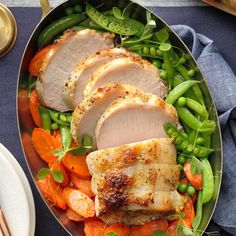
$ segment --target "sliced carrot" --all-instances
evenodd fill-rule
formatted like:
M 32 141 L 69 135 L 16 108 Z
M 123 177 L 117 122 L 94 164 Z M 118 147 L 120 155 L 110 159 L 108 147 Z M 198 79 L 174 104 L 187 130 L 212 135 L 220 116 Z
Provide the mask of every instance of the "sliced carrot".
M 66 210 L 66 215 L 68 219 L 78 222 L 83 221 L 85 218 L 75 212 L 69 208 Z
M 62 183 L 59 183 L 61 184 L 59 185 L 64 187 L 68 185 L 70 181 L 67 173 L 63 165 L 60 163 L 56 161 L 57 162 L 50 162 L 49 164 L 49 168 L 52 168 L 52 172 L 54 170 L 58 170 L 62 172 L 64 178 Z
M 85 221 L 84 224 L 84 232 L 86 236 L 104 236 L 104 232 L 106 229 L 106 224 L 99 220 L 88 220 L 90 221 Z
M 33 130 L 32 137 L 32 142 L 34 147 L 36 151 L 43 160 L 48 163 L 50 162 L 54 162 L 58 159 L 51 153 L 56 149 L 61 147 L 61 146 L 60 142 L 54 137 L 49 134 L 49 132 L 41 128 L 36 128 Z
M 128 226 L 124 224 L 114 224 L 112 225 L 107 228 L 106 229 L 104 233 L 104 236 L 108 235 L 107 234 L 112 232 L 115 233 L 120 236 L 129 236 L 130 232 L 130 230 Z
M 190 162 L 186 162 L 184 166 L 184 172 L 186 176 L 186 177 L 190 183 L 195 189 L 200 190 L 202 189 L 202 175 L 200 174 L 192 174 L 190 167 L 191 167 L 191 163 Z
M 92 217 L 93 217 L 95 212 L 94 209 L 94 203 L 87 195 L 80 191 L 74 188 L 68 187 L 67 186 L 64 190 L 64 194 L 66 202 L 69 208 L 76 212 L 78 214 L 85 218 Z
M 74 155 L 70 152 L 68 152 L 64 158 L 63 157 L 62 162 L 66 169 L 71 172 L 75 174 L 79 177 L 85 179 L 89 179 L 91 178 L 86 162 L 86 156 L 78 156 Z
M 61 136 L 59 129 L 56 129 L 58 130 L 54 130 L 52 133 L 52 136 L 56 138 L 60 143 L 62 143 Z
M 39 112 L 38 107 L 40 104 L 37 94 L 35 90 L 33 90 L 30 95 L 29 104 L 30 111 L 33 119 L 35 123 L 38 127 L 42 127 L 42 125 Z
M 131 230 L 130 236 L 134 236 L 135 235 L 140 236 L 138 235 L 152 236 L 154 232 L 159 230 L 164 231 L 166 231 L 168 227 L 168 221 L 163 219 L 159 219 L 161 220 L 156 220 L 152 221 L 140 226 L 134 226 L 130 228 Z
M 91 181 L 89 180 L 82 179 L 77 176 L 76 175 L 72 173 L 70 176 L 70 179 L 74 186 L 74 187 L 78 189 L 90 197 L 94 197 L 96 195 L 92 192 L 91 187 Z
M 51 202 L 54 206 L 58 207 L 64 210 L 68 208 L 67 207 L 64 198 L 63 192 L 61 187 L 56 183 L 54 181 L 50 175 L 45 178 L 46 179 L 38 180 L 36 182 L 37 186 L 38 186 L 43 194 L 47 200 Z
M 166 232 L 168 236 L 178 236 L 176 231 L 177 231 L 178 220 L 175 220 L 170 223 L 168 228 Z
M 39 76 L 39 73 L 42 66 L 44 60 L 50 50 L 52 45 L 49 45 L 43 48 L 39 51 L 38 51 L 30 62 L 29 65 L 28 69 L 31 75 L 36 76 L 36 77 Z
M 192 223 L 195 217 L 195 212 L 193 203 L 190 197 L 185 204 L 183 211 L 185 215 L 185 216 L 186 217 L 182 218 L 184 222 L 183 223 L 183 224 L 188 226 L 190 228 L 192 227 Z

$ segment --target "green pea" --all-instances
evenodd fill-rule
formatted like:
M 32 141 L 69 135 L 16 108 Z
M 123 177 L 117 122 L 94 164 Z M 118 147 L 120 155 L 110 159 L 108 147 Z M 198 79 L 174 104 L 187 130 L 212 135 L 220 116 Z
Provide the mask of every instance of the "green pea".
M 58 129 L 59 128 L 58 124 L 54 122 L 54 123 L 51 124 L 51 129 L 54 130 Z
M 181 144 L 181 148 L 184 149 L 186 149 L 188 147 L 188 143 L 189 142 L 185 141 Z
M 59 118 L 62 122 L 66 122 L 67 120 L 66 116 L 62 114 L 60 114 L 60 118 Z
M 179 164 L 178 163 L 178 167 L 181 172 L 183 169 L 183 165 Z
M 195 74 L 195 70 L 194 69 L 190 69 L 190 71 L 189 69 L 187 73 L 189 77 L 193 77 Z
M 204 150 L 200 150 L 199 155 L 202 156 L 206 156 L 207 154 Z
M 166 80 L 167 76 L 167 72 L 163 70 L 161 70 L 160 74 L 160 78 L 164 80 Z
M 152 64 L 153 62 L 153 66 L 154 65 L 158 68 L 160 69 L 162 64 L 159 60 L 153 60 Z
M 184 107 L 186 104 L 186 98 L 184 97 L 180 97 L 178 100 L 178 102 L 179 106 Z
M 69 115 L 65 118 L 67 118 L 67 122 L 70 123 L 71 123 L 72 119 L 72 117 L 73 116 Z
M 82 11 L 82 7 L 78 4 L 73 7 L 74 11 L 74 12 L 79 13 L 83 12 Z
M 181 57 L 179 63 L 181 64 L 185 64 L 186 63 L 186 59 L 183 57 Z
M 156 55 L 161 56 L 163 55 L 163 52 L 158 49 L 156 49 Z
M 171 134 L 175 131 L 174 130 L 173 128 L 169 128 L 168 131 L 169 134 Z
M 59 118 L 59 113 L 54 113 L 55 118 L 59 119 L 57 118 Z
M 186 133 L 182 133 L 182 134 L 186 139 L 189 138 L 188 134 Z
M 200 145 L 203 145 L 205 143 L 205 139 L 203 137 L 199 137 L 196 139 L 196 143 Z
M 155 47 L 151 47 L 150 50 L 150 55 L 152 56 L 156 56 L 156 48 Z
M 196 191 L 194 187 L 192 186 L 188 186 L 187 191 L 188 194 L 190 195 L 194 195 Z
M 183 140 L 181 136 L 178 136 L 175 141 L 177 145 L 178 144 L 179 145 L 180 144 L 184 141 Z
M 193 154 L 196 155 L 198 154 L 200 150 L 198 149 L 200 148 L 196 147 L 193 149 Z
M 71 15 L 75 12 L 74 11 L 72 7 L 69 7 L 65 9 L 66 16 L 67 15 Z
M 192 152 L 193 150 L 193 145 L 191 144 L 190 143 L 187 147 L 187 152 Z
M 179 183 L 178 186 L 178 191 L 182 193 L 186 192 L 187 190 L 187 186 L 188 188 L 187 184 L 181 183 Z
M 182 165 L 186 163 L 186 157 L 182 155 L 179 155 L 177 160 L 179 164 L 183 164 Z
M 143 54 L 148 55 L 150 51 L 149 48 L 145 46 L 143 49 Z
M 162 64 L 162 69 L 165 70 L 166 68 L 165 63 Z

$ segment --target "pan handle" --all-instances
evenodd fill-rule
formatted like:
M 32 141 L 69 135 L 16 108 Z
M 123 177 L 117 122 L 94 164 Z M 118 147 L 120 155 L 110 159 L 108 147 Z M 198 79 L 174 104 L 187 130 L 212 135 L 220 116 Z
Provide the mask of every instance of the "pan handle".
M 48 0 L 39 0 L 41 6 L 42 12 L 42 20 L 44 18 L 51 9 L 51 7 Z

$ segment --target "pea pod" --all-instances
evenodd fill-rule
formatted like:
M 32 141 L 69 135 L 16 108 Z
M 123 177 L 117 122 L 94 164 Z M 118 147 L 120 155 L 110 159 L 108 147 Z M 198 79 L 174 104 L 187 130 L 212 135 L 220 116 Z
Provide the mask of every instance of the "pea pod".
M 165 69 L 167 72 L 167 77 L 168 85 L 169 89 L 171 89 L 173 82 L 175 74 L 175 71 L 170 58 L 171 54 L 170 56 L 170 50 L 168 51 L 163 52 L 163 57 L 165 65 Z
M 203 95 L 201 91 L 201 90 L 197 84 L 195 84 L 192 89 L 193 89 L 193 92 L 197 98 L 199 102 L 203 105 L 204 105 L 204 100 Z M 177 69 L 186 81 L 187 80 L 191 80 L 191 77 L 189 77 L 187 68 L 186 68 L 182 65 L 180 64 L 176 67 Z
M 211 133 L 215 131 L 215 123 L 216 122 L 207 120 L 203 122 L 202 122 L 195 117 L 186 107 L 182 107 L 177 104 L 176 105 L 176 109 L 178 114 L 181 119 L 182 120 L 191 128 L 196 131 L 204 133 L 204 132 L 209 133 Z
M 86 19 L 86 15 L 84 14 L 74 14 L 72 15 L 66 16 L 60 19 L 53 22 L 46 27 L 40 34 L 38 38 L 38 48 L 41 48 L 52 41 L 57 35 L 63 32 L 67 29 L 81 22 Z
M 205 107 L 206 106 L 204 106 L 192 99 L 188 98 L 186 98 L 186 106 L 189 108 L 194 111 L 201 116 L 201 117 L 206 118 L 208 117 L 208 113 Z
M 70 126 L 70 123 L 65 121 L 60 120 L 59 117 L 59 116 L 61 113 L 54 111 L 48 109 L 49 112 L 52 120 L 56 123 L 60 125 L 69 126 Z
M 95 8 L 93 7 L 87 2 L 86 5 L 86 12 L 90 19 L 96 23 L 96 24 L 105 29 L 111 32 L 127 36 L 133 35 L 140 36 L 142 35 L 144 28 L 144 24 L 136 20 L 129 18 L 122 19 L 118 19 L 113 16 L 107 16 L 101 13 Z
M 203 205 L 202 200 L 202 191 L 198 191 L 197 201 L 196 210 L 196 214 L 192 224 L 193 228 L 193 233 L 196 233 L 193 235 L 196 235 L 197 230 L 200 225 L 202 218 L 202 203 Z
M 209 159 L 204 158 L 201 160 L 202 166 L 202 176 L 203 180 L 202 195 L 202 204 L 204 204 L 210 201 L 213 195 L 214 189 L 214 181 L 212 169 L 210 164 L 208 160 Z
M 72 138 L 71 136 L 69 127 L 67 126 L 60 125 L 60 132 L 62 141 L 62 145 L 64 149 L 64 150 L 68 150 L 70 147 L 71 146 Z
M 48 130 L 50 133 L 51 131 L 51 117 L 49 111 L 45 108 L 42 106 L 40 105 L 38 106 L 40 117 L 42 124 L 43 129 Z
M 213 149 L 208 148 L 198 145 L 197 145 L 190 141 L 190 139 L 184 136 L 174 125 L 170 123 L 166 123 L 164 126 L 166 133 L 169 137 L 173 139 L 173 141 L 175 144 L 177 149 L 180 150 L 184 151 L 187 154 L 198 157 L 203 158 L 201 157 L 206 157 L 211 153 L 213 152 Z
M 178 85 L 173 89 L 170 92 L 167 96 L 165 101 L 170 104 L 174 104 L 176 100 L 180 97 L 194 85 L 194 84 L 199 83 L 198 81 L 194 80 L 190 80 L 186 81 Z

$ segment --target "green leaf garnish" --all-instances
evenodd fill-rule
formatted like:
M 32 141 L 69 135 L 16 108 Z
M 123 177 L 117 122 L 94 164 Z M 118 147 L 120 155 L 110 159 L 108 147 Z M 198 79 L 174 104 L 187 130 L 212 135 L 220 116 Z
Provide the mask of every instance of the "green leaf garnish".
M 162 230 L 157 230 L 159 231 L 155 231 L 152 235 L 153 236 L 167 236 L 167 233 L 166 232 Z
M 183 231 L 184 235 L 189 236 L 193 235 L 193 233 L 192 229 L 185 227 L 183 227 Z
M 144 28 L 143 33 L 141 37 L 142 38 L 146 37 L 146 36 L 151 34 L 154 28 L 155 29 L 156 27 L 156 23 L 153 19 L 152 21 L 152 16 L 150 12 L 148 11 L 146 11 L 146 18 L 147 22 Z
M 155 39 L 158 39 L 156 40 L 162 43 L 166 42 L 169 37 L 169 34 L 167 30 L 166 29 L 162 29 L 156 33 L 155 34 Z
M 171 44 L 169 43 L 161 43 L 159 47 L 160 50 L 164 52 L 167 51 L 169 51 L 171 48 Z
M 41 180 L 47 177 L 50 173 L 50 169 L 48 168 L 41 168 L 38 173 L 37 176 L 37 178 Z
M 112 9 L 113 15 L 118 19 L 122 19 L 120 20 L 124 19 L 124 16 L 123 18 L 122 13 L 120 9 L 116 7 L 113 7 Z
M 56 156 L 60 155 L 60 154 L 63 150 L 63 148 L 59 148 L 55 150 L 52 152 L 53 157 L 54 156 Z
M 120 235 L 114 232 L 109 232 L 105 234 L 107 235 L 105 236 L 118 236 Z
M 60 183 L 62 183 L 64 181 L 64 177 L 62 172 L 59 170 L 53 170 L 52 172 L 52 176 L 55 182 Z
M 131 2 L 128 4 L 127 5 L 124 9 L 122 13 L 122 17 L 125 18 L 129 18 L 130 17 L 130 13 L 132 8 L 131 6 L 133 5 L 133 2 Z

